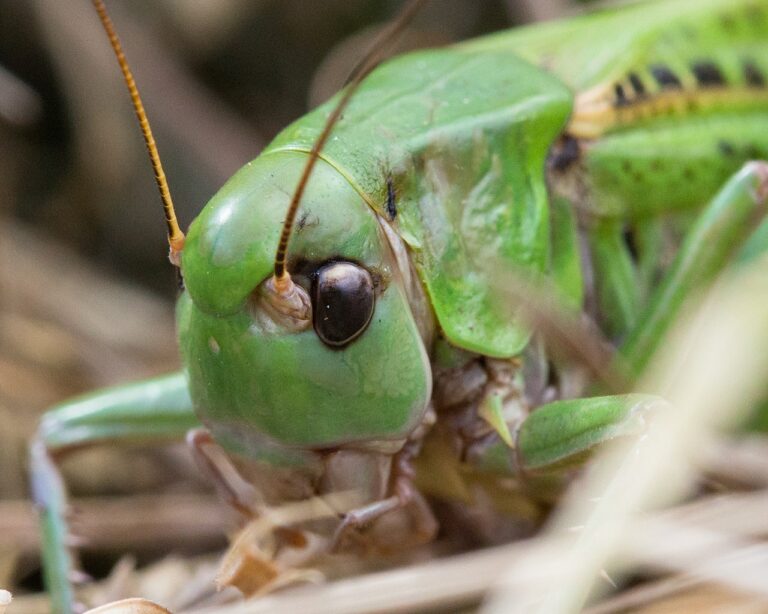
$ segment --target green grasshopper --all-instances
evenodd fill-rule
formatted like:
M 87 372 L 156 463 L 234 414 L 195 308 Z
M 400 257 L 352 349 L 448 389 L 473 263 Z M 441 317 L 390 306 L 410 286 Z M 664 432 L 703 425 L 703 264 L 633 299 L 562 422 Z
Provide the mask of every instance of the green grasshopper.
M 522 279 L 550 288 L 544 295 L 569 312 L 591 317 L 616 349 L 614 368 L 636 381 L 684 300 L 732 262 L 749 259 L 768 248 L 765 208 L 768 164 L 748 161 L 768 155 L 768 2 L 764 0 L 667 0 L 631 5 L 563 21 L 504 32 L 438 50 L 416 52 L 384 63 L 366 77 L 335 124 L 327 118 L 342 109 L 337 97 L 286 128 L 259 157 L 236 173 L 203 209 L 183 239 L 170 206 L 166 211 L 172 255 L 185 283 L 176 308 L 183 372 L 99 392 L 63 404 L 46 413 L 31 449 L 32 486 L 43 524 L 45 577 L 57 611 L 69 611 L 75 599 L 67 577 L 74 563 L 66 544 L 66 496 L 53 461 L 69 450 L 108 441 L 169 441 L 197 428 L 191 439 L 198 452 L 213 441 L 241 464 L 248 463 L 279 501 L 352 490 L 364 497 L 360 506 L 342 516 L 328 536 L 329 547 L 344 547 L 353 534 L 379 546 L 430 540 L 437 529 L 426 495 L 471 499 L 473 489 L 484 488 L 501 510 L 519 492 L 535 502 L 551 496 L 552 477 L 565 476 L 597 447 L 618 436 L 637 433 L 659 399 L 613 389 L 554 355 L 554 344 L 530 325 L 530 307 L 508 290 Z M 299 183 L 305 190 L 301 204 L 290 197 Z

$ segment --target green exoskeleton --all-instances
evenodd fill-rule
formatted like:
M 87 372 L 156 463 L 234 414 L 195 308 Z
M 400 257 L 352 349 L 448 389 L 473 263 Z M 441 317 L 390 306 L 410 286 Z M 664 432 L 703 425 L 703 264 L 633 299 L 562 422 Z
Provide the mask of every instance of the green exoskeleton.
M 351 532 L 379 546 L 429 540 L 437 529 L 426 496 L 471 498 L 482 486 L 501 510 L 512 508 L 516 486 L 530 499 L 546 498 L 551 479 L 605 441 L 640 430 L 644 418 L 660 401 L 641 394 L 615 394 L 552 356 L 546 338 L 528 328 L 512 302 L 504 280 L 545 280 L 563 307 L 592 318 L 612 342 L 630 383 L 642 370 L 684 298 L 730 263 L 766 251 L 768 165 L 750 160 L 768 157 L 768 2 L 761 0 L 666 0 L 633 5 L 568 20 L 500 33 L 440 50 L 416 52 L 384 63 L 365 79 L 331 133 L 308 180 L 281 271 L 274 274 L 274 257 L 292 194 L 337 102 L 333 100 L 286 128 L 260 156 L 234 175 L 191 224 L 185 243 L 171 241 L 185 285 L 176 310 L 184 372 L 88 395 L 54 408 L 45 416 L 32 449 L 33 490 L 42 515 L 46 583 L 60 611 L 72 604 L 64 491 L 51 460 L 69 449 L 114 440 L 168 440 L 204 426 L 190 437 L 198 452 L 213 441 L 257 475 L 256 484 L 270 503 L 353 489 L 365 499 L 361 506 L 344 515 L 327 537 L 330 547 L 342 547 Z

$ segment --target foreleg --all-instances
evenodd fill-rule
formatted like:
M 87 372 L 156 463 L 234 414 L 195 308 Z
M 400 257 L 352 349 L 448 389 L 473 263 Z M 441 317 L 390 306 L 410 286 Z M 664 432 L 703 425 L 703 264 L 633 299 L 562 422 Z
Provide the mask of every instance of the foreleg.
M 42 534 L 42 554 L 44 579 L 55 613 L 68 614 L 78 610 L 71 580 L 76 573 L 76 563 L 67 521 L 67 494 L 57 463 L 68 452 L 88 446 L 108 442 L 146 442 L 182 439 L 188 430 L 200 425 L 193 412 L 184 374 L 176 373 L 148 381 L 112 388 L 72 400 L 53 409 L 44 415 L 37 433 L 30 447 L 30 478 L 32 498 L 39 511 Z

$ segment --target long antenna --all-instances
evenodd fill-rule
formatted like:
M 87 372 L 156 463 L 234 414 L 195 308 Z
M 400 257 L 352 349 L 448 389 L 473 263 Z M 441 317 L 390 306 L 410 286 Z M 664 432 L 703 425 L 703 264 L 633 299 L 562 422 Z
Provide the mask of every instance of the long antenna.
M 129 92 L 136 116 L 138 120 L 154 172 L 156 182 L 163 205 L 167 227 L 167 233 L 170 250 L 170 260 L 174 265 L 179 266 L 179 255 L 184 246 L 185 237 L 178 224 L 168 185 L 148 119 L 132 73 L 125 56 L 113 24 L 102 0 L 91 0 L 96 10 L 113 49 Z
M 410 0 L 403 7 L 399 15 L 380 34 L 362 60 L 353 71 L 353 75 L 344 93 L 328 118 L 322 132 L 314 144 L 289 206 L 276 252 L 274 266 L 274 283 L 278 292 L 288 290 L 292 284 L 290 276 L 286 268 L 287 250 L 298 208 L 309 178 L 323 148 L 333 129 L 354 93 L 363 80 L 380 62 L 390 47 L 415 15 L 425 0 Z

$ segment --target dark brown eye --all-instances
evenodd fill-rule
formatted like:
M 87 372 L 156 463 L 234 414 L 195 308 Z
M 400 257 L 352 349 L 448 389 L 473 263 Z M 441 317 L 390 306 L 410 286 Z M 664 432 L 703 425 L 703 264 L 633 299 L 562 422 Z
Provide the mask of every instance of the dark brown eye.
M 325 344 L 335 347 L 342 346 L 352 341 L 364 331 L 370 322 L 374 308 L 374 289 L 371 275 L 365 268 L 349 262 L 334 262 L 323 266 L 318 270 L 313 286 L 313 317 L 315 331 Z

